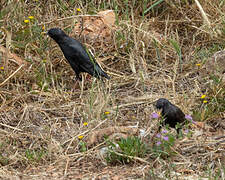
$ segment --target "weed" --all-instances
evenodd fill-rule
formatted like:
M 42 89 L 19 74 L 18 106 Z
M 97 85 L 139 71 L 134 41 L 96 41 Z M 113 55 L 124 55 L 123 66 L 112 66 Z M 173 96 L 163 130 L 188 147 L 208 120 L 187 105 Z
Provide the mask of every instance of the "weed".
M 44 159 L 47 154 L 47 151 L 43 149 L 38 149 L 34 150 L 28 149 L 25 151 L 25 156 L 27 160 L 34 163 L 38 163 L 43 159 Z
M 194 116 L 196 120 L 201 121 L 208 120 L 206 119 L 211 119 L 217 117 L 220 113 L 225 111 L 225 101 L 224 96 L 225 92 L 225 88 L 222 81 L 218 81 L 214 79 L 213 84 L 209 87 L 207 95 L 202 95 L 199 100 L 199 104 L 193 112 L 193 116 Z
M 153 153 L 158 157 L 167 157 L 175 154 L 174 150 L 171 148 L 173 147 L 175 142 L 175 138 L 174 135 L 171 134 L 166 131 L 167 132 L 165 132 L 161 134 L 157 134 L 156 140 L 157 140 L 156 144 L 153 147 Z
M 85 142 L 81 140 L 79 143 L 80 147 L 80 151 L 83 152 L 87 151 L 87 147 Z
M 111 164 L 121 163 L 124 164 L 130 163 L 133 161 L 132 157 L 144 157 L 146 154 L 148 149 L 146 144 L 142 142 L 140 138 L 138 137 L 129 137 L 125 139 L 123 138 L 121 138 L 121 140 L 114 143 L 111 141 L 107 141 L 109 149 L 106 157 L 106 161 Z
M 0 155 L 0 162 L 1 166 L 4 166 L 9 164 L 9 158 L 4 156 L 1 154 Z

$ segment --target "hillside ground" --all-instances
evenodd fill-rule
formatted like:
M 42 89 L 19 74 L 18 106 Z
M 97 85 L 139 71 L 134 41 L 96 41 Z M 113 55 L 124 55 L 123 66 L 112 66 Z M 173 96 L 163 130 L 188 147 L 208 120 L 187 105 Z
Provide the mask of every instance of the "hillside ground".
M 125 1 L 117 0 L 99 1 L 95 0 L 79 1 L 70 0 L 66 1 L 35 1 L 1 0 L 0 5 L 0 122 L 0 178 L 6 179 L 146 179 L 225 179 L 225 89 L 223 77 L 225 62 L 222 57 L 220 66 L 213 62 L 213 55 L 219 51 L 223 52 L 225 45 L 225 1 L 221 0 L 209 1 L 181 1 L 177 0 L 169 1 L 165 0 Z M 76 89 L 73 88 L 76 80 L 73 71 L 66 61 L 59 47 L 45 32 L 52 27 L 59 27 L 71 36 L 79 40 L 87 46 L 93 53 L 103 69 L 111 76 L 110 80 L 100 81 L 83 73 L 83 80 Z M 158 121 L 152 118 L 152 113 L 156 111 L 153 103 L 160 97 L 166 98 L 181 108 L 185 114 L 192 116 L 194 124 L 188 124 L 188 129 L 183 128 L 184 135 L 178 139 L 174 130 L 169 130 L 171 136 L 174 140 L 172 145 L 164 144 L 157 147 L 153 135 L 157 132 Z M 148 147 L 148 153 L 129 158 L 129 162 L 121 162 L 115 158 L 126 156 L 113 156 L 117 163 L 108 163 L 102 153 L 102 149 L 110 146 L 104 141 L 105 135 L 113 137 L 119 134 L 119 137 L 140 136 L 140 131 L 146 134 L 139 139 Z M 105 10 L 115 10 L 115 22 L 103 36 L 99 36 L 93 30 L 94 37 L 85 32 L 84 23 L 88 18 L 95 18 L 98 13 Z M 111 143 L 115 141 L 110 139 Z

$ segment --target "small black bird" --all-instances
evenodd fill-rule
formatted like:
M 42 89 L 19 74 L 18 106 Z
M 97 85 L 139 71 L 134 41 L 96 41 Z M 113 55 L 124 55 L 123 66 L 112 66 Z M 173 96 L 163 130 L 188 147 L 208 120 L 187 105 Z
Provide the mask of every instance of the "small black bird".
M 110 78 L 100 67 L 94 58 L 88 50 L 85 50 L 84 46 L 78 41 L 70 37 L 64 33 L 65 32 L 58 28 L 51 28 L 47 33 L 50 37 L 56 41 L 56 42 L 60 47 L 65 57 L 71 66 L 74 71 L 75 71 L 77 79 L 82 80 L 82 79 L 79 74 L 82 72 L 86 72 L 95 77 L 99 79 L 102 77 L 104 77 L 108 79 L 110 79 Z
M 164 120 L 162 124 L 164 125 L 168 124 L 170 127 L 175 128 L 176 128 L 177 123 L 180 123 L 182 125 L 185 121 L 185 115 L 180 108 L 179 108 L 171 103 L 166 99 L 165 98 L 161 98 L 157 100 L 156 104 L 156 108 L 158 109 L 162 109 L 162 115 L 164 118 Z M 177 127 L 177 132 L 179 135 L 179 131 L 181 130 L 180 126 L 178 129 Z M 161 125 L 159 128 L 160 131 L 161 127 Z

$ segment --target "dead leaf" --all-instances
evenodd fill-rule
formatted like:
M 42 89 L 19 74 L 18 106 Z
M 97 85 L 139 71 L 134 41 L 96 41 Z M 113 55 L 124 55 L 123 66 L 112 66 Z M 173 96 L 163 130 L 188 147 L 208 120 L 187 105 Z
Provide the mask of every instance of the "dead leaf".
M 122 135 L 119 137 L 124 137 L 124 138 L 128 136 L 129 135 L 133 135 L 137 134 L 138 130 L 138 128 L 129 127 L 123 126 L 114 126 L 116 127 L 111 127 L 103 129 L 97 130 L 93 132 L 88 136 L 87 145 L 89 147 L 93 145 L 94 144 L 100 143 L 104 138 L 102 137 L 107 136 L 111 137 L 118 137 L 118 135 Z
M 23 64 L 27 64 L 27 62 L 19 57 L 15 54 L 10 52 L 9 49 L 7 52 L 7 49 L 3 46 L 0 45 L 0 51 L 3 55 L 4 57 L 7 53 L 8 51 L 8 59 L 9 59 L 18 64 L 19 66 Z
M 107 11 L 102 11 L 97 14 L 100 16 L 91 16 L 83 17 L 81 22 L 76 24 L 74 28 L 75 35 L 76 34 L 80 34 L 91 42 L 95 42 L 91 45 L 97 46 L 95 47 L 105 45 L 101 48 L 108 47 L 108 44 L 113 41 L 113 37 L 112 35 L 115 29 L 115 14 L 113 10 L 105 10 Z M 107 50 L 107 49 L 108 48 L 104 49 Z
M 193 125 L 193 126 L 204 129 L 205 127 L 205 123 L 203 122 L 195 122 Z
M 113 26 L 115 23 L 115 14 L 113 10 L 104 10 L 106 11 L 101 11 L 97 14 L 102 16 L 102 19 L 105 25 L 107 25 L 111 27 L 113 27 Z

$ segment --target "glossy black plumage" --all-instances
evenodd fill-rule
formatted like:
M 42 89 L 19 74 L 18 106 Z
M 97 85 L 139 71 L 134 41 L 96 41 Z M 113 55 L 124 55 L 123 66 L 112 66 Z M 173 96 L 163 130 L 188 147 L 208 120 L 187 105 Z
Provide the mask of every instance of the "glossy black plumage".
M 101 78 L 99 77 L 104 77 L 108 79 L 110 79 L 110 78 L 100 67 L 93 57 L 90 52 L 87 52 L 82 44 L 78 41 L 70 37 L 64 33 L 61 29 L 57 28 L 51 28 L 47 33 L 50 37 L 56 41 L 56 42 L 60 47 L 65 57 L 75 72 L 76 73 L 76 77 L 80 80 L 82 79 L 79 74 L 82 72 L 86 72 L 95 77 L 99 79 Z
M 158 109 L 162 109 L 162 111 L 161 113 L 164 118 L 162 125 L 164 125 L 168 124 L 170 127 L 175 128 L 176 128 L 177 123 L 181 124 L 182 125 L 185 121 L 185 115 L 180 108 L 179 108 L 171 103 L 166 99 L 165 98 L 161 98 L 157 100 L 156 104 L 156 108 Z M 181 128 L 178 128 L 177 130 L 178 134 Z M 161 127 L 161 125 L 159 128 L 160 131 Z

